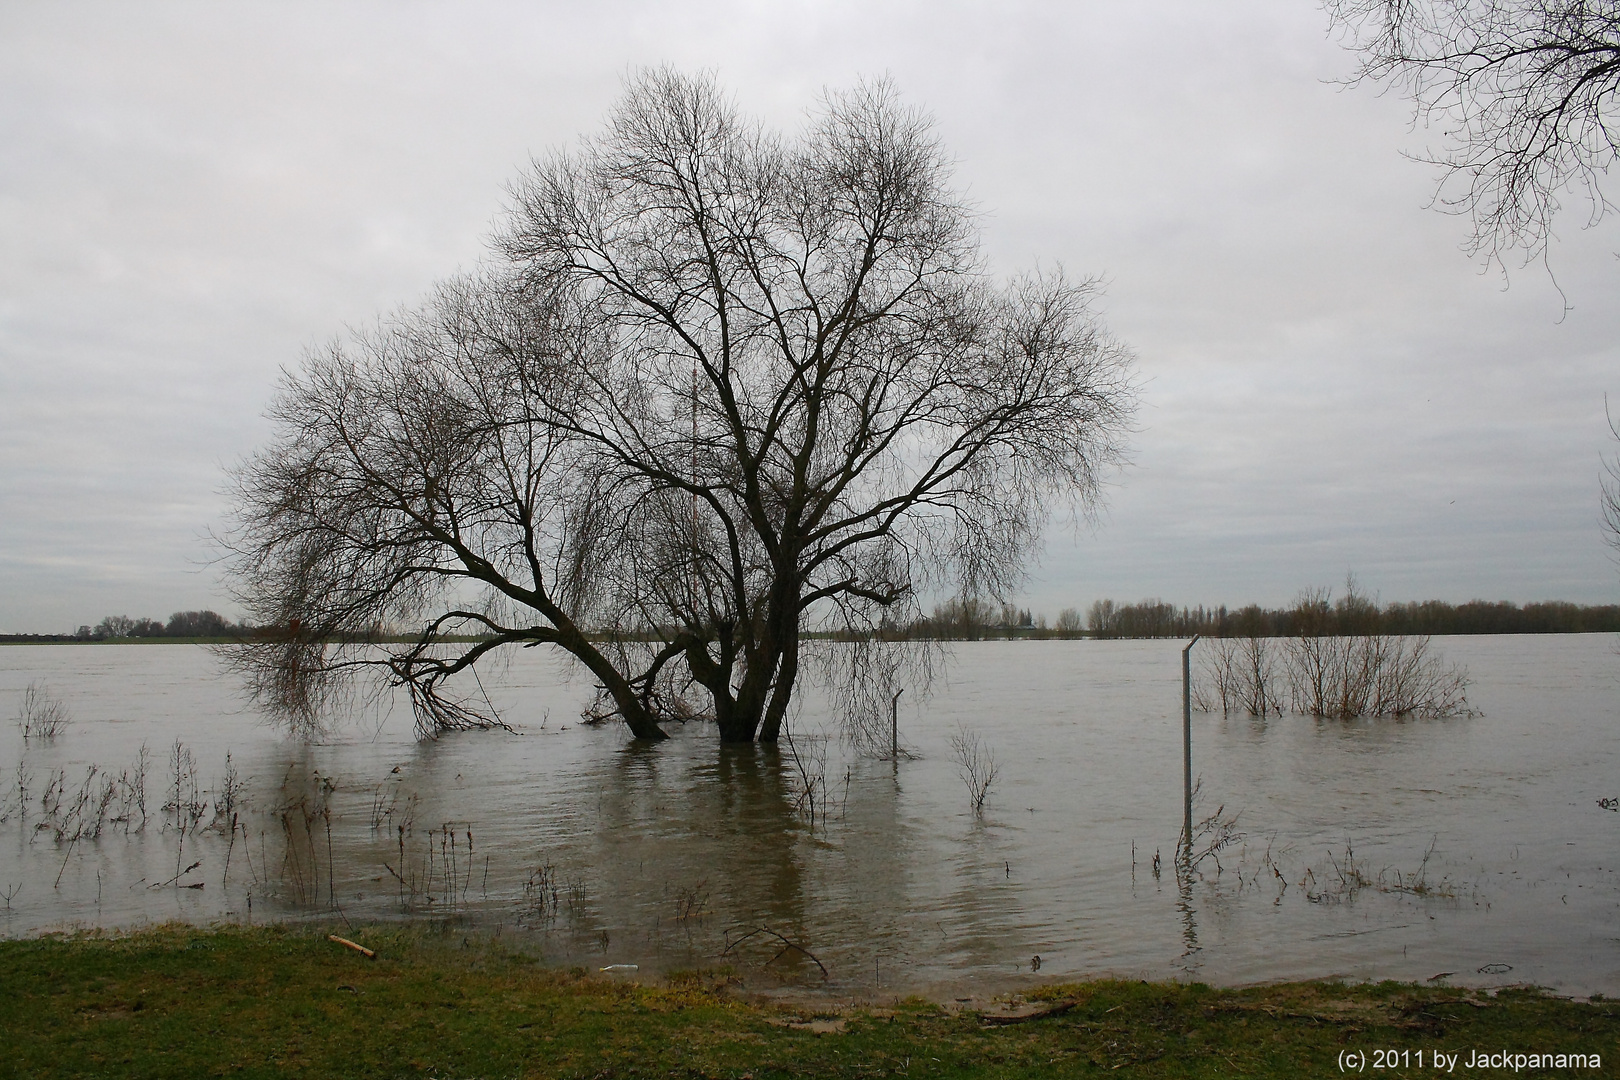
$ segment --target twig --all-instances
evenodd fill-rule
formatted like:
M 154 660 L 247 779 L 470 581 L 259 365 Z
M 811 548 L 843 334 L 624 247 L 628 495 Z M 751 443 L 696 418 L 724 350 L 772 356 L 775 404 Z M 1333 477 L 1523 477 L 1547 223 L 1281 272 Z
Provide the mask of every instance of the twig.
M 759 926 L 727 945 L 720 955 L 726 955 L 739 945 L 753 937 L 763 934 L 773 938 L 782 943 L 782 947 L 764 966 L 768 966 L 789 951 L 796 951 L 812 961 L 821 971 L 825 979 L 831 976 L 822 962 L 815 955 L 798 943 L 794 942 L 777 932 L 767 927 Z
M 148 885 L 148 889 L 164 887 L 175 883 L 184 875 L 201 866 L 200 860 L 183 869 L 173 877 L 165 881 Z
M 76 835 L 69 840 L 68 848 L 53 885 L 53 889 L 59 887 L 61 877 L 65 869 L 67 862 L 71 856 L 74 845 L 78 842 L 79 837 Z

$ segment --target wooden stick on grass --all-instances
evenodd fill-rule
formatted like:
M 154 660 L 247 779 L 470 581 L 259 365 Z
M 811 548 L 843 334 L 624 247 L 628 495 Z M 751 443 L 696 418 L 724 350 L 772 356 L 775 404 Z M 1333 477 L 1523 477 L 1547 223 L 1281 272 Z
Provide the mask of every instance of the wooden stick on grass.
M 351 940 L 335 935 L 329 935 L 329 940 L 354 950 L 360 953 L 369 959 L 375 959 L 376 955 L 375 951 L 365 947 Z

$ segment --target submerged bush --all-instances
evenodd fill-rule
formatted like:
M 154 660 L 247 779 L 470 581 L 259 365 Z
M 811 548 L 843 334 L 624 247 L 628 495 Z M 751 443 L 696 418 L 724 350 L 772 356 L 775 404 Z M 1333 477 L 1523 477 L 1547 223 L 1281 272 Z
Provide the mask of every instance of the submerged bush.
M 1335 636 L 1304 634 L 1289 638 L 1218 638 L 1203 651 L 1194 696 L 1200 710 L 1254 716 L 1281 715 L 1285 699 L 1291 711 L 1312 717 L 1347 720 L 1364 716 L 1436 718 L 1472 714 L 1466 699 L 1467 670 L 1447 663 L 1432 651 L 1429 636 L 1377 635 Z
M 46 686 L 31 682 L 24 691 L 16 722 L 25 740 L 37 739 L 50 740 L 63 732 L 70 723 L 70 716 L 64 703 L 53 696 Z
M 1377 602 L 1360 592 L 1352 576 L 1343 595 L 1334 601 L 1326 589 L 1305 590 L 1287 613 L 1290 635 L 1274 637 L 1263 622 L 1251 621 L 1239 635 L 1215 637 L 1201 655 L 1199 677 L 1193 693 L 1200 710 L 1254 716 L 1281 715 L 1284 709 L 1319 718 L 1347 720 L 1365 716 L 1434 718 L 1472 714 L 1466 700 L 1467 670 L 1446 663 L 1432 651 L 1429 635 L 1384 634 Z
M 1221 711 L 1225 716 L 1236 712 L 1258 717 L 1282 713 L 1282 699 L 1277 660 L 1277 639 L 1250 636 L 1210 639 L 1207 647 L 1201 652 L 1199 677 L 1193 688 L 1194 702 L 1201 711 Z

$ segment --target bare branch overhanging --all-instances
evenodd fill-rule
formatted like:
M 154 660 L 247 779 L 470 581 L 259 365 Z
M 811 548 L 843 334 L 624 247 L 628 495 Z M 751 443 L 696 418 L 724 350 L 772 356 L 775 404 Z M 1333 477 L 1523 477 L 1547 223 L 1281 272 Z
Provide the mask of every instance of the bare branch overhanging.
M 1587 224 L 1595 224 L 1611 208 L 1601 186 L 1620 146 L 1615 112 L 1620 91 L 1620 3 L 1605 0 L 1330 0 L 1324 6 L 1363 59 L 1353 81 L 1389 82 L 1413 98 L 1417 123 L 1441 130 L 1442 144 L 1425 159 L 1443 169 L 1436 202 L 1444 208 L 1470 217 L 1474 229 L 1465 250 L 1495 260 L 1517 248 L 1527 260 L 1544 257 L 1564 195 L 1576 192 L 1588 204 Z

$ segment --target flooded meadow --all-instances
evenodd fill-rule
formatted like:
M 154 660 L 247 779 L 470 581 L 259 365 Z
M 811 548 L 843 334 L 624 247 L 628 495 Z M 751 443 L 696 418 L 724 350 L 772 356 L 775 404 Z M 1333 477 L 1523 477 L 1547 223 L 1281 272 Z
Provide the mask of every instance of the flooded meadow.
M 858 755 L 808 692 L 789 748 L 719 747 L 711 724 L 689 723 L 658 747 L 633 746 L 621 728 L 580 722 L 592 686 L 555 655 L 524 649 L 483 683 L 513 729 L 458 733 L 418 743 L 406 707 L 358 709 L 318 742 L 294 742 L 253 712 L 211 651 L 188 645 L 11 646 L 0 656 L 0 934 L 19 936 L 77 928 L 316 919 L 341 925 L 399 919 L 513 939 L 554 963 L 648 971 L 729 965 L 751 983 L 877 994 L 1004 981 L 1114 975 L 1232 984 L 1309 977 L 1542 985 L 1570 994 L 1620 994 L 1620 656 L 1611 635 L 1436 638 L 1437 649 L 1471 671 L 1470 716 L 1412 721 L 1193 716 L 1194 766 L 1199 779 L 1200 859 L 1189 872 L 1174 859 L 1181 819 L 1180 641 L 1002 641 L 959 644 L 930 694 L 901 697 L 897 762 Z M 12 723 L 31 685 L 61 705 L 67 723 L 51 738 Z M 952 738 L 976 741 L 997 772 L 977 813 Z

